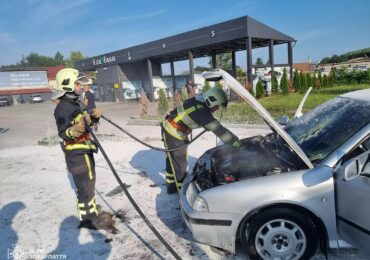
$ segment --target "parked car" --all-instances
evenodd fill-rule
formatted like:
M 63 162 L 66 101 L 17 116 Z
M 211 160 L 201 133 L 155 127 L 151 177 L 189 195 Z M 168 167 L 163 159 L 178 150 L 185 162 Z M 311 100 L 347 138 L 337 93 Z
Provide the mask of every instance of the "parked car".
M 353 245 L 370 254 L 370 209 L 369 205 L 370 187 L 370 89 L 357 91 L 345 94 L 328 101 L 300 117 L 292 120 L 284 129 L 276 123 L 260 103 L 233 78 L 221 69 L 213 72 L 204 73 L 204 77 L 209 80 L 217 80 L 221 79 L 251 105 L 265 120 L 272 130 L 270 134 L 243 139 L 241 149 L 223 145 L 206 151 L 197 161 L 191 173 L 186 177 L 180 196 L 180 204 L 184 220 L 197 241 L 235 253 L 235 243 L 239 240 L 245 252 L 253 259 L 308 259 L 316 252 L 318 247 L 326 254 L 329 248 L 336 248 Z
M 30 103 L 39 103 L 43 102 L 43 100 L 41 96 L 42 95 L 36 94 L 32 95 L 31 95 L 30 99 Z
M 9 98 L 3 97 L 5 98 L 0 98 L 0 106 L 11 106 L 11 100 L 10 102 Z

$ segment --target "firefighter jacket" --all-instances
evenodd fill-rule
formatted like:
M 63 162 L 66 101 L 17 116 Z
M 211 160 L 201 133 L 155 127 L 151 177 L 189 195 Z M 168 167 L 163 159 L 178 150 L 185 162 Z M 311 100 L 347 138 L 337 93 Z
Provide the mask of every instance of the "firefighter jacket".
M 70 128 L 80 120 L 83 116 L 83 112 L 80 105 L 79 98 L 76 94 L 68 93 L 62 97 L 56 107 L 54 112 L 54 116 L 57 124 L 58 134 L 63 140 L 61 144 L 63 151 L 67 154 L 84 154 L 88 153 L 97 152 L 97 149 L 93 141 L 92 141 L 89 133 L 84 133 L 81 137 L 77 138 L 73 137 L 70 132 Z
M 166 117 L 162 124 L 167 133 L 180 140 L 188 140 L 187 134 L 188 136 L 192 129 L 200 128 L 202 127 L 209 131 L 211 131 L 226 144 L 234 145 L 234 144 L 239 142 L 239 138 L 231 132 L 220 124 L 220 122 L 213 117 L 212 113 L 203 100 L 201 95 L 197 95 L 184 101 L 182 105 L 180 105 L 169 113 Z

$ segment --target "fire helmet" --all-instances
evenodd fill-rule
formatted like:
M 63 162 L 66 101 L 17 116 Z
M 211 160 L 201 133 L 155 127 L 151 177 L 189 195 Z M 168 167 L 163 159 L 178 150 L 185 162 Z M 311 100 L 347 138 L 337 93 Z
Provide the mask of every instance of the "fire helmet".
M 205 102 L 209 108 L 212 108 L 216 106 L 221 106 L 224 108 L 226 108 L 228 103 L 228 99 L 227 95 L 223 89 L 219 87 L 215 86 L 216 87 L 212 87 L 207 91 L 203 93 L 203 97 Z
M 74 91 L 74 85 L 75 83 L 79 83 L 83 84 L 87 82 L 88 82 L 88 80 L 83 73 L 79 73 L 79 71 L 75 69 L 71 68 L 67 68 L 60 70 L 56 75 L 56 84 L 57 84 L 55 92 L 53 92 L 51 99 L 54 100 L 59 98 L 63 96 L 65 93 Z

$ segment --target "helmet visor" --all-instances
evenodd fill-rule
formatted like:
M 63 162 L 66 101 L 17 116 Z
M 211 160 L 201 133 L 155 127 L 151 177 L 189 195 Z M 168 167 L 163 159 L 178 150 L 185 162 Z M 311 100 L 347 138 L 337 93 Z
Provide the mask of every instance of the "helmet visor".
M 89 81 L 85 76 L 85 74 L 80 72 L 78 75 L 78 76 L 75 82 L 77 83 L 84 84 L 88 83 Z

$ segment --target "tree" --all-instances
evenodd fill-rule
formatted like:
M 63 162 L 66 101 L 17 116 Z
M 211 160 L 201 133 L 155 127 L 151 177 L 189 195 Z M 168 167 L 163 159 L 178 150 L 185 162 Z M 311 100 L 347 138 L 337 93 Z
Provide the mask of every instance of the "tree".
M 301 85 L 302 93 L 306 93 L 305 92 L 307 89 L 307 83 L 306 76 L 302 71 L 300 74 Z
M 323 87 L 328 87 L 329 86 L 328 77 L 326 74 L 323 76 L 323 85 L 322 83 Z
M 88 57 L 84 55 L 79 51 L 71 51 L 70 54 L 69 58 L 66 61 L 66 66 L 69 67 L 74 68 L 74 64 L 79 60 L 85 59 Z
M 301 90 L 300 78 L 299 71 L 297 70 L 295 70 L 293 82 L 293 87 L 295 90 L 300 92 Z
M 216 59 L 217 67 L 222 69 L 226 71 L 228 71 L 232 70 L 232 54 L 230 53 L 221 53 L 216 55 Z M 209 65 L 212 66 L 212 61 L 210 58 Z
M 332 79 L 332 86 L 336 84 L 337 83 L 336 80 L 336 69 L 334 68 L 332 68 L 330 72 L 330 75 Z
M 165 90 L 161 88 L 160 90 L 159 88 L 159 92 L 158 107 L 157 109 L 158 115 L 164 115 L 168 112 L 169 108 L 168 101 L 166 95 L 164 91 Z
M 246 76 L 246 72 L 244 71 L 243 70 L 240 66 L 236 66 L 236 73 L 237 77 L 245 77 Z
M 273 94 L 277 94 L 279 91 L 279 86 L 277 78 L 275 74 L 273 74 L 272 79 L 272 92 Z
M 63 65 L 64 63 L 64 57 L 59 51 L 55 54 L 54 59 L 55 63 L 56 61 L 56 65 Z
M 259 56 L 256 60 L 256 65 L 263 65 L 264 63 L 263 64 L 263 59 L 260 57 Z
M 322 87 L 323 85 L 323 80 L 322 76 L 321 71 L 319 71 L 318 78 L 318 84 L 319 82 L 318 88 Z
M 30 54 L 25 57 L 23 55 L 21 61 L 17 65 L 24 67 L 36 67 L 53 66 L 57 65 L 55 60 L 53 58 L 46 56 L 40 55 L 37 53 L 31 52 Z
M 199 65 L 195 67 L 194 70 L 195 72 L 199 72 L 208 71 L 211 69 L 209 67 L 201 66 L 200 67 Z
M 307 85 L 307 89 L 310 87 L 312 87 L 312 81 L 310 73 L 306 73 L 306 79 Z
M 265 91 L 261 80 L 258 80 L 256 88 L 256 98 L 259 99 L 264 96 L 265 96 Z
M 319 89 L 320 87 L 320 81 L 318 77 L 316 77 L 315 73 L 313 76 L 313 81 L 314 83 L 313 84 L 316 89 Z
M 284 68 L 282 77 L 280 85 L 281 91 L 282 89 L 282 94 L 284 95 L 288 95 L 289 93 L 288 82 L 286 68 Z

